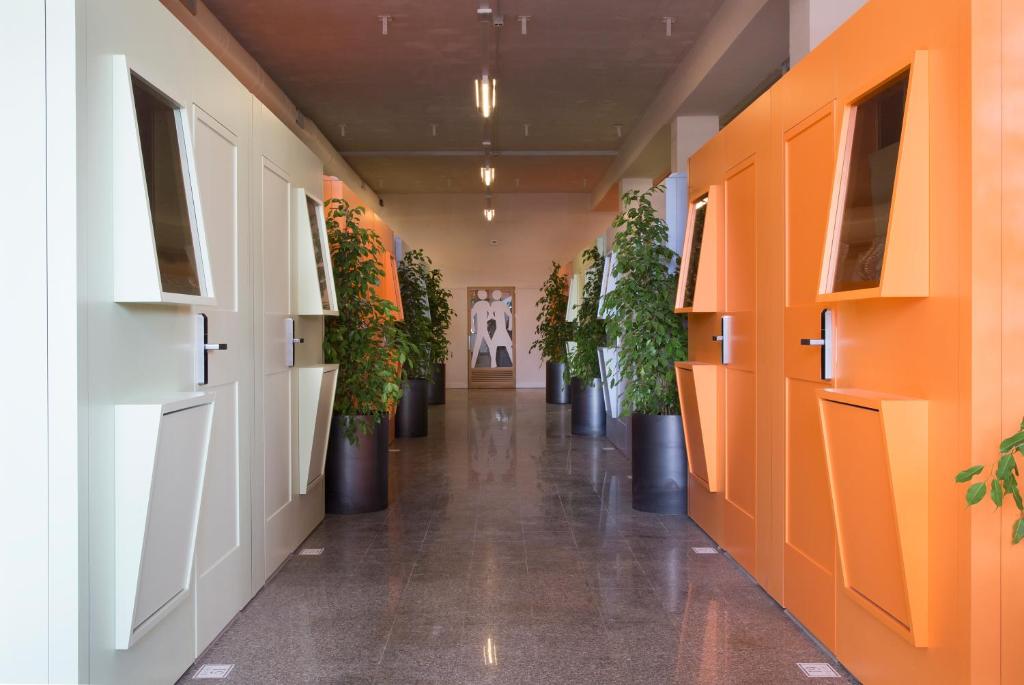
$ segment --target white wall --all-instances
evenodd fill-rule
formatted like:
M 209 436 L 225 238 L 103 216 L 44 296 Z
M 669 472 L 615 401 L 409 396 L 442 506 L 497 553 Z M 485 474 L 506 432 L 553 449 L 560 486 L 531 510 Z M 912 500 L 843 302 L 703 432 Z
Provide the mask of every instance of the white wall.
M 0 352 L 7 363 L 4 375 L 4 391 L 0 396 L 0 530 L 0 679 L 9 682 L 40 682 L 48 678 L 48 533 L 47 350 L 47 327 L 46 104 L 45 5 L 41 3 L 16 3 L 5 7 L 0 28 L 0 63 L 5 65 L 0 98 L 0 144 L 9 162 L 0 166 L 0 201 L 5 211 L 0 260 L 0 296 L 7 321 L 7 334 L 0 339 Z

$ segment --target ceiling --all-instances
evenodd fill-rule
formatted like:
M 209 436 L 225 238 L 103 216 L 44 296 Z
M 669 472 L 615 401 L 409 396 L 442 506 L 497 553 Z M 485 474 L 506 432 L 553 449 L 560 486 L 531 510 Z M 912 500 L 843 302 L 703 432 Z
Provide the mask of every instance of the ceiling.
M 474 104 L 472 85 L 485 64 L 484 31 L 496 31 L 497 102 L 491 137 L 498 177 L 495 192 L 588 192 L 609 167 L 620 145 L 723 0 L 575 0 L 490 0 L 506 21 L 502 29 L 486 29 L 477 18 L 478 0 L 206 0 L 206 4 L 308 118 L 312 119 L 373 190 L 385 193 L 480 192 L 479 167 L 485 128 Z M 389 15 L 388 35 L 382 35 L 380 15 Z M 528 16 L 527 35 L 522 35 L 518 16 Z M 666 36 L 665 17 L 673 17 L 671 36 Z

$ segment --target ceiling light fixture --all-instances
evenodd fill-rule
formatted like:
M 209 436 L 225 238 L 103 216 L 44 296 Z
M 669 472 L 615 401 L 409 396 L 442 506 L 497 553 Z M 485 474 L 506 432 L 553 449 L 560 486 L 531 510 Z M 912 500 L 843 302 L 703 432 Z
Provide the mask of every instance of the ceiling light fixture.
M 492 199 L 490 195 L 487 195 L 485 199 L 485 207 L 483 211 L 483 215 L 487 222 L 493 221 L 495 215 L 495 211 L 492 205 Z
M 380 20 L 381 24 L 381 30 L 383 36 L 387 36 L 389 23 L 392 18 L 390 15 L 378 15 L 378 19 Z
M 484 118 L 489 118 L 496 106 L 496 79 L 491 77 L 485 72 L 480 79 L 476 79 L 474 83 L 476 106 Z
M 480 170 L 481 179 L 486 187 L 490 187 L 495 179 L 495 170 L 488 161 Z
M 665 25 L 665 33 L 666 37 L 672 37 L 672 26 L 675 21 L 674 17 L 667 17 L 667 16 L 662 18 Z
M 521 27 L 521 35 L 527 35 L 527 23 L 531 17 L 528 15 L 521 15 L 517 17 L 517 18 L 520 23 Z

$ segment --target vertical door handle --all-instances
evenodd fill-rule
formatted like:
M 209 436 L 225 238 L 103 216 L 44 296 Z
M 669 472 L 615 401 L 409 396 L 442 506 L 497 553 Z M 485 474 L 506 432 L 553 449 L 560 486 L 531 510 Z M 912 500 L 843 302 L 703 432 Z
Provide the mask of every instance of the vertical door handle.
M 285 331 L 286 367 L 294 367 L 295 363 L 295 345 L 304 343 L 304 338 L 296 337 L 295 332 L 295 319 L 289 317 L 285 319 Z
M 820 354 L 820 376 L 822 380 L 832 380 L 834 376 L 833 364 L 834 360 L 834 342 L 833 337 L 832 314 L 831 309 L 823 309 L 820 316 L 821 326 L 820 338 L 800 338 L 800 344 L 804 346 L 818 347 Z
M 723 315 L 721 318 L 721 334 L 712 336 L 712 340 L 721 344 L 721 364 L 728 365 L 731 361 L 732 315 Z
M 227 343 L 209 343 L 208 338 L 208 318 L 206 314 L 200 313 L 195 316 L 195 338 L 194 342 L 195 358 L 194 364 L 195 384 L 200 385 L 206 385 L 208 381 L 209 370 L 208 357 L 210 351 L 228 350 Z

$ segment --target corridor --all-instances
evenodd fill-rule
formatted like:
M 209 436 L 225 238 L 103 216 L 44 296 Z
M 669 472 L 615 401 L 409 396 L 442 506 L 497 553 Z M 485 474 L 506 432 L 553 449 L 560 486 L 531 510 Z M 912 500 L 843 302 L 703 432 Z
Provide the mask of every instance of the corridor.
M 798 665 L 830 660 L 738 566 L 722 553 L 696 553 L 693 548 L 713 548 L 714 543 L 687 518 L 643 514 L 630 509 L 629 461 L 606 440 L 570 436 L 568 406 L 545 405 L 543 390 L 495 391 L 449 390 L 447 405 L 431 407 L 429 438 L 396 440 L 391 453 L 392 504 L 388 510 L 368 515 L 328 516 L 297 551 L 322 549 L 322 554 L 294 554 L 179 682 L 190 682 L 204 665 L 233 665 L 224 683 L 517 683 L 673 683 L 782 684 L 808 681 Z M 824 682 L 855 682 L 845 675 Z

